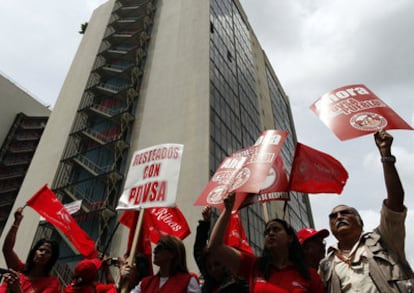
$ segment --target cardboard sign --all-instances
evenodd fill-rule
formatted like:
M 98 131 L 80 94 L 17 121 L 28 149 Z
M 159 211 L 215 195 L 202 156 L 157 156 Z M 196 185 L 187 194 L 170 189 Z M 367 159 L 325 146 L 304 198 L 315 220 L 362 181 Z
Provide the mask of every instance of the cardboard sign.
M 244 156 L 248 158 L 243 167 L 237 175 L 232 185 L 232 190 L 236 192 L 259 193 L 263 184 L 267 178 L 270 170 L 288 134 L 287 131 L 275 130 L 265 130 L 261 135 L 253 146 L 247 148 L 233 153 L 232 157 Z
M 226 194 L 231 191 L 231 187 L 239 171 L 243 168 L 244 164 L 247 160 L 247 157 L 226 157 L 213 176 L 206 187 L 193 205 L 208 206 L 212 206 L 218 208 L 223 208 L 223 199 Z
M 275 173 L 271 172 L 272 166 L 279 166 L 280 162 L 274 163 L 288 134 L 286 131 L 276 130 L 268 130 L 263 132 L 254 145 L 250 147 L 234 152 L 231 157 L 227 157 L 219 167 L 207 186 L 193 205 L 212 206 L 221 209 L 223 208 L 223 198 L 230 192 L 236 192 L 236 198 L 233 210 L 237 210 L 244 201 L 248 194 L 257 193 L 264 188 L 266 192 L 272 187 L 282 188 Z M 262 187 L 264 183 L 266 187 Z M 271 177 L 269 182 L 269 176 Z
M 328 126 L 340 140 L 346 140 L 376 132 L 382 129 L 414 129 L 408 124 L 396 113 L 363 84 L 355 84 L 342 87 L 331 91 L 325 94 L 310 106 L 311 110 Z
M 176 195 L 180 168 L 183 150 L 183 145 L 177 144 L 161 144 L 137 151 L 133 155 L 129 169 L 123 192 L 118 203 L 117 210 L 126 209 L 135 209 L 153 207 L 170 207 L 175 205 Z

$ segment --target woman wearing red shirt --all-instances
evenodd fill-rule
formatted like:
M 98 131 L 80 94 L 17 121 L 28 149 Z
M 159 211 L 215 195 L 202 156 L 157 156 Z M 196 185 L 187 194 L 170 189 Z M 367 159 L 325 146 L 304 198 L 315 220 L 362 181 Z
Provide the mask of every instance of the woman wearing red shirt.
M 153 263 L 159 267 L 159 271 L 156 275 L 143 278 L 141 282 L 130 292 L 132 293 L 201 293 L 201 290 L 197 280 L 192 274 L 190 274 L 187 267 L 185 247 L 182 241 L 176 237 L 168 235 L 161 237 L 154 249 L 153 256 Z
M 209 251 L 221 259 L 224 265 L 240 276 L 249 280 L 251 292 L 277 292 L 281 293 L 288 292 L 308 292 L 323 293 L 324 290 L 322 282 L 315 269 L 308 267 L 304 260 L 304 256 L 294 230 L 286 221 L 279 219 L 270 220 L 266 225 L 264 235 L 264 247 L 261 257 L 252 256 L 241 252 L 224 244 L 224 236 L 234 203 L 235 196 L 232 192 L 224 200 L 225 208 L 214 226 L 209 243 Z
M 56 241 L 44 239 L 39 240 L 31 250 L 27 258 L 26 265 L 21 261 L 14 250 L 14 246 L 16 239 L 17 230 L 23 217 L 22 208 L 18 208 L 14 214 L 15 220 L 6 237 L 3 246 L 3 253 L 9 272 L 4 275 L 4 282 L 0 288 L 0 292 L 29 292 L 33 293 L 37 292 L 52 293 L 61 293 L 61 288 L 59 280 L 55 277 L 50 275 L 51 270 L 57 260 L 59 253 L 59 247 Z

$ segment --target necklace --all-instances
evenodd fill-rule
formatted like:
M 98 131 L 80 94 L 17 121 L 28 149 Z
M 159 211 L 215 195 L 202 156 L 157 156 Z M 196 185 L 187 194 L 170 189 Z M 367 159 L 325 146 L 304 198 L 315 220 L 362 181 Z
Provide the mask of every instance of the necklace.
M 350 255 L 349 254 L 350 250 L 341 250 L 341 252 L 337 250 L 336 252 L 335 250 L 335 255 L 343 262 L 347 264 L 349 265 L 347 266 L 351 266 L 351 261 L 355 252 Z

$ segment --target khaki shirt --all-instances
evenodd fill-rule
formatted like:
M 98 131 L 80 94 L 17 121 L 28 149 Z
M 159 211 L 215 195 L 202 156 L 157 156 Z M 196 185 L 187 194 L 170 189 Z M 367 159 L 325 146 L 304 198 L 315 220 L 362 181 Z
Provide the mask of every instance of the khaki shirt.
M 338 244 L 329 247 L 328 252 L 328 256 L 321 262 L 320 271 L 321 276 L 324 283 L 331 283 L 333 275 L 339 280 L 340 292 L 379 292 L 375 284 L 370 275 L 369 256 L 372 253 L 367 249 L 366 239 L 370 237 L 373 232 L 369 232 L 361 235 L 360 239 L 353 247 L 348 256 L 349 262 L 340 259 L 335 253 L 338 249 Z M 399 259 L 405 260 L 404 244 L 405 240 L 405 227 L 406 209 L 401 213 L 390 210 L 383 204 L 381 212 L 380 224 L 376 229 L 380 234 L 381 241 L 383 241 L 389 252 L 392 252 Z M 390 270 L 389 280 L 398 279 L 397 273 Z

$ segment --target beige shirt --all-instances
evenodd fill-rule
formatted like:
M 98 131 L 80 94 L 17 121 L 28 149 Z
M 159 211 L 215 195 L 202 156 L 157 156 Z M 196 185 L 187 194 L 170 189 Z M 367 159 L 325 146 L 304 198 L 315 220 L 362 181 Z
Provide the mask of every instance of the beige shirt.
M 367 258 L 366 246 L 362 244 L 360 239 L 353 247 L 346 259 L 350 259 L 350 265 L 335 255 L 333 262 L 335 272 L 339 278 L 341 286 L 341 292 L 347 292 L 351 293 L 356 292 L 364 292 L 368 293 L 375 292 L 379 292 L 369 275 L 369 266 Z M 400 258 L 405 259 L 404 247 L 405 233 L 405 229 L 404 224 L 406 216 L 406 209 L 401 213 L 395 212 L 382 205 L 381 218 L 379 228 L 382 236 L 382 240 L 386 242 L 388 247 L 393 251 L 397 253 Z M 338 250 L 338 245 L 333 245 L 330 249 Z
M 358 241 L 355 245 L 349 254 L 349 259 L 352 265 L 349 265 L 335 255 L 334 262 L 334 266 L 335 271 L 339 278 L 342 292 L 364 292 L 369 293 L 378 292 L 375 285 L 369 277 L 369 268 L 368 261 L 366 255 L 365 246 L 360 246 Z

